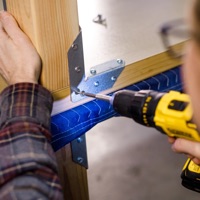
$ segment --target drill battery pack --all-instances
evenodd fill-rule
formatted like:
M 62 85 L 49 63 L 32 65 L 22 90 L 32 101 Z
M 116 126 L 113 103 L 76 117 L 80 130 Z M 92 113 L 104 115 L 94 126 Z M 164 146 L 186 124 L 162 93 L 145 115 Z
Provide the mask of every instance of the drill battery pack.
M 183 170 L 181 174 L 182 181 L 182 185 L 188 189 L 192 190 L 193 191 L 199 192 L 200 194 L 200 166 L 196 164 L 190 159 L 188 159 L 183 168 Z

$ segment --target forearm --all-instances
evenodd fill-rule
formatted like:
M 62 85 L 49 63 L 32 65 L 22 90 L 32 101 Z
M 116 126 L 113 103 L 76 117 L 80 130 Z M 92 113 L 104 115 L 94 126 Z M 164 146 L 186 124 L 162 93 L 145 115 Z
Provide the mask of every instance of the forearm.
M 55 156 L 50 144 L 49 120 L 52 107 L 52 98 L 49 92 L 37 84 L 22 83 L 10 86 L 3 91 L 1 95 L 0 102 L 1 113 L 0 118 L 0 166 L 0 193 L 6 197 L 20 199 L 36 199 L 40 198 L 55 199 L 62 199 L 60 186 L 57 174 L 57 169 Z

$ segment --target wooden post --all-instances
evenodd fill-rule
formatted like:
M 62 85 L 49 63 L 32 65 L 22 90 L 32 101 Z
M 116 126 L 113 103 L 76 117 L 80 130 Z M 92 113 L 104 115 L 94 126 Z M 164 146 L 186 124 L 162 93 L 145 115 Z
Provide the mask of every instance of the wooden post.
M 56 154 L 57 160 L 59 164 L 59 174 L 62 185 L 64 189 L 63 190 L 64 196 L 66 200 L 89 200 L 88 187 L 87 176 L 87 172 L 85 168 L 79 165 L 72 162 L 71 149 L 70 145 L 68 145 L 57 151 Z
M 68 63 L 67 54 L 68 50 L 77 36 L 79 32 L 78 14 L 77 7 L 77 0 L 6 0 L 6 6 L 8 11 L 15 17 L 19 24 L 21 28 L 30 38 L 37 49 L 42 59 L 43 67 L 41 77 L 41 84 L 51 91 L 55 99 L 59 99 L 68 96 L 70 93 L 68 71 Z
M 79 30 L 77 4 L 77 0 L 4 0 L 8 11 L 15 17 L 23 31 L 28 35 L 35 46 L 41 57 L 43 66 L 40 82 L 44 86 L 52 92 L 55 99 L 59 99 L 68 96 L 70 92 L 68 72 L 68 61 L 67 54 L 68 50 L 77 36 L 78 36 Z M 59 167 L 59 173 L 63 188 L 65 199 L 74 200 L 89 200 L 88 194 L 87 175 L 86 169 L 72 162 L 71 151 L 70 145 L 68 145 L 56 153 Z

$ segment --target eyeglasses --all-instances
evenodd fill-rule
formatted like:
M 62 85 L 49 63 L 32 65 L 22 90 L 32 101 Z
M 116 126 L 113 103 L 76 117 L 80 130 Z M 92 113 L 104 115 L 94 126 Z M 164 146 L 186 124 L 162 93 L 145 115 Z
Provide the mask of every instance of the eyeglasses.
M 162 41 L 169 55 L 174 58 L 181 58 L 183 55 L 183 49 L 176 45 L 175 44 L 183 42 L 189 40 L 191 35 L 189 32 L 185 22 L 183 19 L 177 19 L 164 24 L 161 28 L 160 32 Z M 181 46 L 183 46 L 182 44 Z

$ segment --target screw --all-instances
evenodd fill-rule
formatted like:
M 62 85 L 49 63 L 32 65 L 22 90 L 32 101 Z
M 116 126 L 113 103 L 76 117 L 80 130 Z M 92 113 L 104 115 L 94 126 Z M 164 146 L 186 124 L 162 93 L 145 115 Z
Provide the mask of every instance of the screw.
M 117 78 L 114 76 L 112 76 L 111 79 L 112 81 L 116 81 Z
M 123 60 L 121 59 L 117 59 L 117 63 L 120 64 L 124 63 L 123 62 Z
M 75 93 L 76 95 L 80 94 L 80 89 L 78 88 L 74 88 L 76 89 L 72 89 Z
M 81 70 L 81 67 L 80 66 L 76 66 L 78 67 L 75 67 L 75 70 L 78 74 Z
M 96 69 L 92 68 L 91 67 L 90 72 L 93 76 L 94 75 L 96 74 Z
M 79 164 L 83 163 L 84 159 L 82 157 L 78 157 L 77 159 L 78 163 L 81 163 Z
M 78 49 L 78 45 L 76 44 L 72 44 L 72 46 L 71 46 L 73 50 L 77 50 Z
M 83 97 L 84 95 L 85 97 L 85 91 L 81 91 L 80 95 Z M 82 142 L 82 138 L 80 138 L 80 139 Z M 79 138 L 77 139 L 79 140 Z
M 97 80 L 95 83 L 94 81 L 94 86 L 97 87 L 99 86 L 99 82 Z
M 84 140 L 80 137 L 78 139 L 77 137 L 77 142 L 80 143 Z

